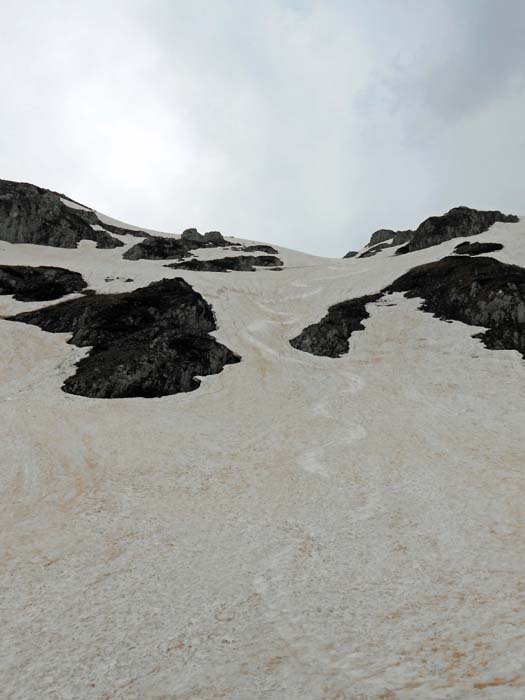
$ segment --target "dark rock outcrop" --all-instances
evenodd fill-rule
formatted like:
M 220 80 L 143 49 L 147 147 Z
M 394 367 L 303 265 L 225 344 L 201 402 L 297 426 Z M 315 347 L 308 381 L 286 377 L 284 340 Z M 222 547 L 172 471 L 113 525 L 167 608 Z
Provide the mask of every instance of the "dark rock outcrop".
M 361 322 L 369 316 L 365 305 L 376 301 L 381 297 L 381 293 L 377 294 L 365 296 L 342 302 L 329 307 L 327 314 L 318 322 L 307 327 L 297 336 L 289 341 L 294 348 L 316 355 L 336 358 L 349 351 L 348 341 L 353 332 L 366 329 Z
M 504 246 L 500 243 L 482 242 L 463 242 L 454 249 L 454 254 L 475 256 L 496 251 L 502 250 Z
M 178 269 L 185 269 L 194 271 L 213 272 L 246 271 L 252 272 L 257 270 L 255 266 L 275 268 L 279 269 L 283 264 L 279 258 L 267 255 L 259 256 L 242 255 L 210 260 L 199 260 L 195 259 L 174 264 L 167 265 L 166 267 Z
M 352 258 L 358 255 L 358 251 L 348 251 L 343 257 L 343 259 Z
M 203 248 L 210 248 L 232 246 L 231 242 L 225 240 L 219 232 L 209 232 L 202 235 L 195 229 L 187 229 L 182 234 L 180 238 L 176 238 L 156 236 L 152 236 L 138 243 L 125 252 L 123 258 L 129 260 L 138 260 L 143 259 L 154 260 L 183 259 L 190 256 L 192 250 Z
M 122 255 L 125 260 L 138 260 L 142 259 L 153 260 L 182 259 L 188 256 L 193 248 L 191 242 L 185 242 L 178 238 L 171 238 L 156 236 L 152 236 L 134 245 Z
M 396 231 L 387 229 L 381 229 L 373 233 L 369 242 L 359 257 L 370 257 L 386 247 L 403 246 L 396 251 L 396 255 L 404 254 L 433 246 L 454 238 L 476 235 L 485 231 L 496 222 L 512 223 L 520 220 L 516 215 L 505 215 L 498 211 L 481 211 L 462 206 L 452 209 L 444 215 L 431 217 L 422 222 L 415 231 L 409 230 Z
M 419 225 L 408 243 L 396 251 L 396 255 L 404 254 L 434 246 L 455 238 L 473 236 L 485 232 L 496 222 L 513 223 L 520 221 L 516 215 L 504 215 L 499 211 L 481 211 L 462 206 L 452 209 L 444 215 L 431 217 Z
M 81 240 L 95 241 L 98 248 L 113 248 L 123 246 L 122 242 L 105 231 L 94 230 L 91 224 L 100 224 L 94 212 L 69 207 L 62 202 L 60 194 L 29 184 L 0 180 L 0 239 L 12 243 L 24 243 L 69 248 L 75 248 Z
M 401 230 L 397 231 L 386 229 L 380 229 L 373 233 L 367 246 L 367 247 L 371 247 L 381 243 L 388 242 L 388 246 L 394 246 L 401 245 L 408 242 L 415 233 L 411 230 Z
M 65 381 L 62 389 L 68 393 L 97 398 L 157 397 L 195 390 L 201 383 L 196 377 L 220 372 L 226 364 L 239 362 L 240 358 L 208 334 L 217 328 L 211 306 L 181 278 L 162 280 L 128 293 L 102 295 L 96 294 L 57 304 L 37 311 L 18 314 L 7 319 L 39 326 L 44 331 L 58 333 L 71 332 L 73 337 L 67 342 L 82 347 L 91 346 L 90 354 L 78 362 L 76 373 Z
M 278 251 L 273 247 L 269 245 L 261 244 L 255 244 L 253 245 L 242 246 L 241 250 L 244 252 L 262 252 L 271 255 L 277 255 Z
M 443 320 L 456 320 L 471 325 L 485 327 L 489 329 L 477 335 L 489 349 L 513 349 L 525 356 L 525 268 L 502 263 L 491 257 L 474 258 L 463 256 L 450 256 L 438 261 L 416 267 L 399 278 L 384 291 L 389 292 L 404 292 L 407 297 L 420 297 L 424 300 L 421 309 Z
M 68 294 L 82 291 L 87 285 L 80 273 L 57 267 L 50 267 L 42 266 L 38 267 L 22 266 L 0 265 L 0 294 L 13 295 L 16 300 L 25 302 L 32 301 L 43 301 L 56 299 Z
M 397 231 L 386 229 L 381 229 L 374 232 L 364 250 L 360 253 L 351 251 L 344 256 L 344 258 L 357 256 L 361 258 L 371 257 L 386 248 L 402 245 L 411 239 L 414 232 L 410 230 L 405 230 Z
M 217 231 L 211 231 L 201 235 L 196 228 L 192 228 L 184 230 L 181 236 L 181 240 L 185 242 L 188 241 L 193 243 L 202 244 L 196 247 L 206 247 L 207 243 L 213 246 L 225 246 L 230 245 L 223 237 L 221 233 Z
M 344 301 L 329 308 L 327 315 L 318 322 L 305 328 L 300 335 L 290 341 L 292 347 L 317 355 L 337 357 L 349 350 L 348 339 L 355 330 L 364 330 L 361 321 L 368 316 L 365 304 L 379 300 L 385 293 L 402 292 L 409 298 L 423 298 L 421 310 L 434 314 L 437 318 L 448 321 L 457 320 L 469 325 L 488 328 L 474 337 L 480 337 L 489 349 L 517 349 L 525 358 L 525 268 L 506 264 L 490 257 L 450 256 L 440 260 L 413 268 L 377 294 Z

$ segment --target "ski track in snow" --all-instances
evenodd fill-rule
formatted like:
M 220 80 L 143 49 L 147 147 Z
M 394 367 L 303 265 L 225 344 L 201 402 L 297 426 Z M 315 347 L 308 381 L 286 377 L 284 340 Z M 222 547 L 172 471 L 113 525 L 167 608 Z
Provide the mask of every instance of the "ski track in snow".
M 213 305 L 218 324 L 214 337 L 242 356 L 242 362 L 204 379 L 198 391 L 157 399 L 96 400 L 64 394 L 59 387 L 86 351 L 66 344 L 67 334 L 47 334 L 32 326 L 0 321 L 0 424 L 2 429 L 0 484 L 0 646 L 2 695 L 10 700 L 256 700 L 521 700 L 525 695 L 525 461 L 523 456 L 525 364 L 516 351 L 490 351 L 471 336 L 476 330 L 457 322 L 444 323 L 418 310 L 418 300 L 396 295 L 369 307 L 366 330 L 352 335 L 349 354 L 335 360 L 295 351 L 287 342 L 309 324 L 318 321 L 332 303 L 378 291 L 410 268 L 448 255 L 463 238 L 397 258 L 390 248 L 366 259 L 324 260 L 278 247 L 285 270 L 222 274 L 166 269 L 166 261 L 124 261 L 121 254 L 138 240 L 131 236 L 119 236 L 126 246 L 102 251 L 87 241 L 74 250 L 0 243 L 1 263 L 55 265 L 79 271 L 94 290 L 127 292 L 163 277 L 182 276 Z M 525 224 L 497 224 L 474 240 L 503 242 L 494 258 L 525 266 Z M 0 296 L 0 316 L 47 304 L 19 302 Z M 200 250 L 197 258 L 221 257 L 234 251 Z

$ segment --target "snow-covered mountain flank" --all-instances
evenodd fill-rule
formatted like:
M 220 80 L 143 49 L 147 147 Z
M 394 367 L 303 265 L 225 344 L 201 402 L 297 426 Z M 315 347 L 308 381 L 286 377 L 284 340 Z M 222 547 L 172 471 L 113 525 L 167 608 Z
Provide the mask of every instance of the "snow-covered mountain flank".
M 0 485 L 1 686 L 8 699 L 97 700 L 521 700 L 525 695 L 525 409 L 525 223 L 513 214 L 457 207 L 406 231 L 379 230 L 361 251 L 352 251 L 343 259 L 326 259 L 217 232 L 160 233 L 121 223 L 63 195 L 28 184 L 0 181 Z

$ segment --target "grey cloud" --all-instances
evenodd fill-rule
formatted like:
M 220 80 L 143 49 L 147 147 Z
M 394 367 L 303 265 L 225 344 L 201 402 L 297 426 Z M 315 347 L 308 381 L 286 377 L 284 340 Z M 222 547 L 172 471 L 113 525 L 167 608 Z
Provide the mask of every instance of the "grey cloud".
M 0 6 L 0 65 L 5 97 L 0 115 L 1 177 L 31 181 L 59 190 L 131 223 L 175 231 L 191 226 L 274 242 L 325 255 L 339 255 L 363 243 L 374 228 L 415 226 L 422 218 L 460 203 L 520 209 L 522 199 L 518 173 L 525 151 L 522 135 L 524 56 L 521 46 L 525 12 L 522 2 L 488 0 L 402 0 L 311 1 L 291 0 L 216 0 L 212 3 L 159 0 L 71 3 L 61 0 L 20 4 L 6 0 Z

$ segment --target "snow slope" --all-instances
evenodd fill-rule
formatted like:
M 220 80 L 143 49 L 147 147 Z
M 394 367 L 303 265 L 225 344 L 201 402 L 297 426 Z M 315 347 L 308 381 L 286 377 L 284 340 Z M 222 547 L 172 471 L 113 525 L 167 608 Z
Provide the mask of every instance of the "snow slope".
M 525 558 L 524 361 L 516 351 L 490 351 L 472 336 L 476 329 L 457 322 L 444 323 L 418 310 L 418 301 L 395 294 L 370 307 L 365 330 L 350 337 L 350 353 L 336 360 L 294 350 L 288 341 L 336 302 L 378 291 L 414 266 L 445 257 L 463 238 L 396 258 L 392 247 L 366 259 L 326 260 L 279 247 L 285 270 L 221 274 L 166 269 L 163 261 L 126 261 L 121 256 L 138 239 L 124 235 L 125 247 L 100 251 L 90 241 L 71 249 L 0 242 L 1 264 L 60 266 L 80 272 L 91 287 L 101 292 L 128 291 L 164 277 L 182 276 L 213 305 L 218 324 L 217 339 L 242 356 L 242 361 L 204 379 L 198 391 L 155 399 L 93 399 L 66 394 L 59 388 L 85 350 L 66 344 L 67 335 L 46 333 L 33 326 L 0 320 L 0 624 L 0 688 L 8 700 L 369 700 L 521 700 L 525 695 Z M 525 266 L 525 224 L 497 224 L 475 240 L 504 243 L 495 259 Z M 50 304 L 18 302 L 0 295 L 0 317 Z M 202 250 L 196 257 L 220 257 L 216 250 Z

